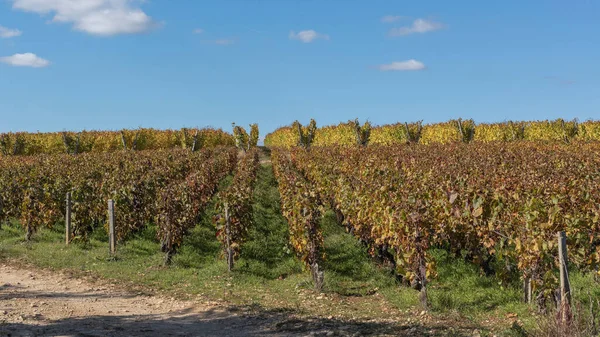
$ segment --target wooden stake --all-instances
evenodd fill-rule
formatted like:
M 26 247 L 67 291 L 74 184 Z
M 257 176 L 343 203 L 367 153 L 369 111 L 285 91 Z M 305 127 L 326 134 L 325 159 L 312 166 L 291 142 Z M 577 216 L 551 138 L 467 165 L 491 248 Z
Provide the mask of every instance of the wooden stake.
M 70 241 L 71 231 L 71 192 L 67 192 L 66 197 L 66 203 L 65 224 L 65 241 L 66 245 L 69 245 Z
M 230 236 L 231 232 L 230 225 L 230 221 L 228 205 L 229 204 L 225 203 L 225 209 L 226 231 L 226 237 L 227 253 L 228 271 L 231 272 L 233 267 L 233 252 L 231 248 L 231 241 Z
M 121 138 L 124 151 L 125 150 L 127 150 L 126 140 L 125 135 L 123 131 L 121 131 Z
M 69 152 L 69 148 L 67 139 L 66 132 L 63 132 L 62 135 L 63 142 L 65 146 L 65 150 L 67 154 L 71 153 Z
M 527 282 L 527 297 L 528 299 L 527 303 L 531 303 L 533 298 L 533 291 L 532 280 L 530 277 Z
M 532 293 L 532 281 L 531 277 L 528 277 L 523 279 L 523 299 L 524 303 L 531 303 L 533 294 Z
M 462 126 L 462 124 L 460 118 L 457 122 L 460 133 L 462 138 L 461 140 L 463 141 L 465 140 L 465 136 Z
M 195 152 L 196 151 L 198 135 L 198 130 L 196 130 L 194 137 L 193 143 L 192 146 L 192 152 Z
M 570 285 L 567 266 L 568 260 L 567 252 L 566 235 L 564 231 L 562 231 L 557 234 L 558 239 L 559 257 L 560 283 L 560 316 L 563 323 L 567 323 L 570 319 L 570 314 L 571 294 Z
M 108 200 L 108 206 L 109 228 L 109 245 L 110 251 L 109 251 L 111 256 L 114 256 L 116 251 L 115 229 L 114 214 L 114 200 L 110 199 L 112 200 Z
M 405 125 L 405 129 L 408 142 L 412 142 L 413 141 L 411 136 L 410 133 L 409 127 L 406 121 L 404 124 Z
M 137 150 L 137 143 L 139 134 L 139 130 L 137 130 L 135 135 L 131 149 L 132 150 Z
M 304 137 L 301 124 L 299 123 L 298 122 L 297 127 L 299 139 L 299 145 L 306 148 L 306 145 L 304 141 Z

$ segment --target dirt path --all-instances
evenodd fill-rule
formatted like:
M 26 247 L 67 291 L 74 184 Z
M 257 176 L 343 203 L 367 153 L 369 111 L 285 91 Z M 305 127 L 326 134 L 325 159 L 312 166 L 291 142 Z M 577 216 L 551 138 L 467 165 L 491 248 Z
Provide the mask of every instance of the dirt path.
M 260 147 L 261 151 L 259 153 L 259 158 L 260 164 L 264 166 L 265 165 L 271 164 L 271 160 L 270 151 L 268 148 L 263 146 L 264 147 Z
M 104 281 L 99 280 L 76 278 L 66 273 L 17 267 L 0 262 L 0 336 L 227 336 L 352 336 L 375 335 L 410 335 L 416 331 L 408 327 L 396 327 L 392 324 L 344 322 L 332 320 L 299 318 L 290 313 L 257 311 L 236 311 L 214 305 L 178 300 L 166 297 L 125 291 Z
M 25 336 L 53 336 L 57 335 L 78 336 L 155 336 L 230 335 L 235 336 L 270 333 L 254 322 L 216 307 L 155 296 L 148 296 L 121 291 L 100 282 L 90 282 L 76 279 L 64 274 L 20 269 L 0 264 L 0 335 Z

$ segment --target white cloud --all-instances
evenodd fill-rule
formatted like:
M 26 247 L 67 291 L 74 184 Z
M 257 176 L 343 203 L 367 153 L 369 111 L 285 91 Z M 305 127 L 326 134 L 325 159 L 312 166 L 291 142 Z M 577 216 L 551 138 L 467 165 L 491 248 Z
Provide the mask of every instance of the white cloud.
M 444 28 L 446 26 L 441 23 L 436 22 L 423 19 L 416 19 L 411 26 L 406 27 L 394 28 L 390 30 L 389 35 L 392 36 L 403 36 L 412 34 L 417 33 L 424 33 L 439 30 Z
M 132 34 L 145 32 L 159 25 L 135 4 L 143 0 L 108 0 L 12 0 L 14 9 L 41 14 L 53 14 L 52 22 L 71 23 L 74 29 L 94 35 L 103 36 L 109 36 L 121 34 Z
M 329 36 L 325 34 L 320 34 L 313 30 L 306 30 L 296 33 L 293 31 L 290 32 L 289 37 L 290 39 L 295 40 L 299 40 L 303 42 L 304 43 L 308 43 L 312 42 L 317 39 L 320 39 L 329 40 Z
M 381 18 L 381 22 L 386 23 L 392 23 L 400 20 L 404 18 L 405 17 L 401 16 L 388 15 Z
M 193 34 L 203 34 L 204 32 L 204 30 L 199 28 L 193 30 Z
M 393 62 L 390 64 L 385 64 L 378 66 L 379 70 L 384 71 L 417 71 L 425 69 L 425 65 L 421 62 L 413 59 L 399 62 Z
M 11 38 L 20 36 L 22 33 L 20 30 L 16 29 L 11 29 L 4 27 L 0 25 L 0 38 Z
M 42 68 L 51 65 L 49 61 L 39 57 L 32 53 L 25 53 L 23 54 L 15 54 L 11 56 L 4 57 L 0 57 L 0 62 L 15 66 L 27 67 Z

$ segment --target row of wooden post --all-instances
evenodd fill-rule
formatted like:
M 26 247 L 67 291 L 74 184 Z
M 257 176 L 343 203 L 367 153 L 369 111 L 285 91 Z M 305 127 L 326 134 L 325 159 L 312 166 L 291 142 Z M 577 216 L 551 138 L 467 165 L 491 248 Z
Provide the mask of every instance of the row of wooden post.
M 563 322 L 567 322 L 570 318 L 570 311 L 571 295 L 570 284 L 568 274 L 568 260 L 566 238 L 566 233 L 561 231 L 557 234 L 558 240 L 560 280 L 560 295 L 559 306 L 560 318 Z M 112 257 L 116 252 L 116 247 L 114 207 L 114 200 L 110 199 L 108 203 L 109 239 L 109 252 Z M 225 215 L 226 249 L 228 266 L 228 270 L 231 271 L 233 267 L 233 251 L 231 247 L 230 234 L 231 236 L 230 219 L 228 205 L 225 203 Z M 66 193 L 66 214 L 65 218 L 66 244 L 70 243 L 72 229 L 71 228 L 71 192 Z M 531 279 L 525 279 L 524 284 L 525 300 L 530 303 L 532 299 L 532 290 Z
M 115 221 L 115 217 L 114 216 L 115 212 L 114 207 L 114 200 L 110 199 L 108 202 L 108 210 L 109 232 L 109 251 L 110 255 L 114 257 L 116 253 Z M 71 192 L 67 192 L 66 197 L 65 227 L 65 242 L 68 246 L 71 240 L 72 230 L 72 218 L 71 209 L 72 203 L 71 196 Z
M 108 212 L 109 234 L 109 252 L 111 256 L 115 256 L 116 252 L 115 220 L 115 205 L 114 200 L 110 199 L 108 202 Z M 66 197 L 65 227 L 65 240 L 66 246 L 70 244 L 72 232 L 72 212 L 71 208 L 72 204 L 71 196 L 71 192 L 67 192 Z M 227 246 L 226 249 L 228 265 L 228 270 L 231 271 L 233 267 L 233 258 L 234 256 L 230 238 L 231 234 L 229 209 L 227 204 L 225 204 L 226 235 L 226 242 Z

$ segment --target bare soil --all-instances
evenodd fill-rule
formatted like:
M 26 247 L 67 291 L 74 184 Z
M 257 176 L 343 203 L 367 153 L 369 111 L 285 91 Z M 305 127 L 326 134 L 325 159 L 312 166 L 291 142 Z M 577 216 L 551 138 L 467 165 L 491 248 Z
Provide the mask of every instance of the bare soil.
M 152 294 L 127 290 L 123 287 L 90 277 L 74 276 L 68 272 L 43 270 L 0 262 L 0 336 L 266 336 L 357 336 L 372 335 L 417 336 L 446 335 L 446 327 L 438 326 L 407 325 L 401 326 L 391 322 L 380 321 L 360 322 L 321 318 L 300 317 L 294 313 L 282 311 L 270 311 L 254 308 L 232 308 L 209 302 L 184 301 L 162 295 Z

